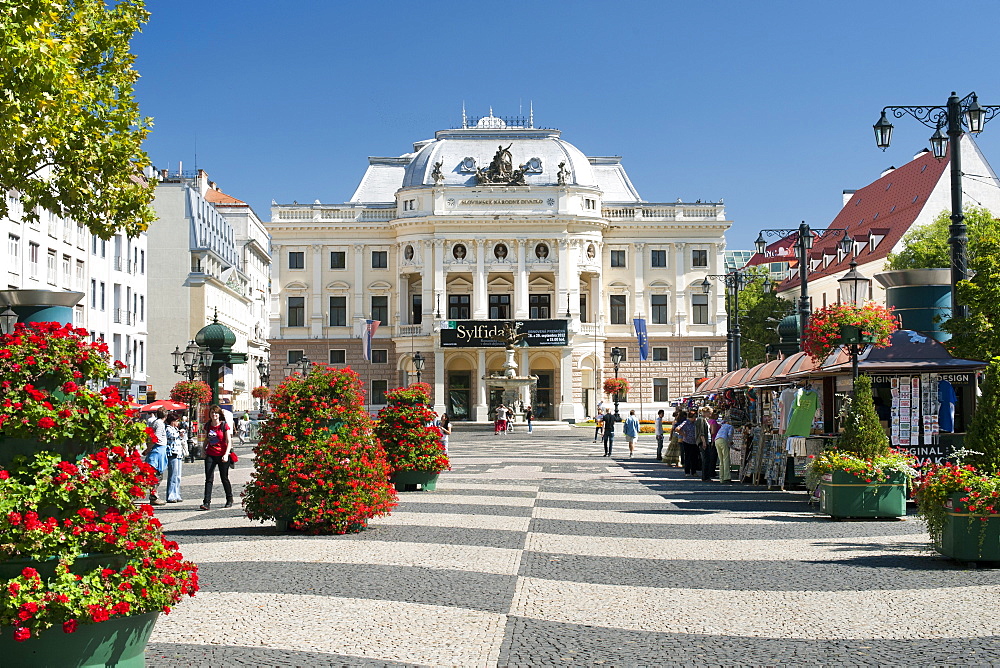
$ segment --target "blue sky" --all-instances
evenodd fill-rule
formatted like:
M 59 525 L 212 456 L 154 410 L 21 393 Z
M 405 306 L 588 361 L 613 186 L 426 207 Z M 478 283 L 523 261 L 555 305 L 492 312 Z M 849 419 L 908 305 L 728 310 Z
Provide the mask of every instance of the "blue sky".
M 270 202 L 344 202 L 351 196 L 372 156 L 398 156 L 439 129 L 460 125 L 463 100 L 470 115 L 512 116 L 534 104 L 536 126 L 557 128 L 587 155 L 619 155 L 643 199 L 654 202 L 724 199 L 730 219 L 729 248 L 749 248 L 761 227 L 826 226 L 840 209 L 842 189 L 865 186 L 890 165 L 900 166 L 926 145 L 931 132 L 912 118 L 897 121 L 893 145 L 885 154 L 874 146 L 872 127 L 884 105 L 943 105 L 951 91 L 979 93 L 980 104 L 1000 104 L 996 41 L 1000 3 L 953 4 L 918 1 L 844 2 L 468 2 L 213 1 L 148 0 L 152 19 L 132 43 L 141 77 L 136 91 L 142 112 L 156 122 L 145 148 L 158 168 L 195 167 L 205 169 L 224 191 L 250 203 L 265 222 L 270 219 Z M 1000 120 L 988 125 L 978 140 L 988 159 L 1000 168 Z

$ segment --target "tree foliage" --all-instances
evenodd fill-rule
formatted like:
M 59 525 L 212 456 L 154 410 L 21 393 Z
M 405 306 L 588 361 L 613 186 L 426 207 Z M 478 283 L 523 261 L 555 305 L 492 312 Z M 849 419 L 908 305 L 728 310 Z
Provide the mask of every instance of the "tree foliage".
M 903 236 L 901 252 L 891 253 L 887 256 L 889 270 L 932 268 L 947 268 L 951 266 L 949 240 L 950 212 L 943 211 L 930 223 L 910 230 Z M 995 236 L 1000 232 L 1000 223 L 988 209 L 979 207 L 970 207 L 963 210 L 969 240 L 968 249 L 970 263 L 983 254 L 980 243 L 984 237 Z
M 965 443 L 967 449 L 981 453 L 969 456 L 965 462 L 975 466 L 981 472 L 994 474 L 1000 471 L 1000 357 L 993 357 L 985 372 L 982 387 L 982 395 L 977 401 L 976 410 L 971 422 Z
M 866 375 L 862 375 L 855 381 L 854 392 L 847 414 L 843 432 L 838 439 L 837 449 L 858 455 L 862 460 L 889 455 L 890 442 L 879 422 L 874 405 L 871 378 Z
M 969 318 L 948 320 L 941 327 L 953 337 L 945 344 L 954 355 L 968 359 L 988 360 L 1000 354 L 1000 289 L 1000 226 L 980 235 L 977 244 L 978 254 L 970 260 L 970 269 L 976 272 L 971 280 L 958 282 L 958 297 L 960 302 L 969 306 Z
M 765 291 L 763 285 L 768 272 L 765 266 L 747 268 L 743 273 L 749 279 L 749 283 L 741 290 L 739 295 L 741 338 L 741 355 L 747 365 L 751 367 L 765 361 L 767 346 L 778 343 L 779 338 L 775 327 L 792 308 L 792 303 L 769 290 Z
M 141 118 L 132 90 L 138 75 L 132 66 L 134 58 L 129 49 L 131 37 L 149 17 L 142 0 L 0 0 L 0 63 L 0 146 L 0 188 L 19 192 L 24 218 L 37 221 L 41 208 L 76 221 L 106 240 L 120 230 L 132 236 L 142 232 L 154 217 L 150 206 L 154 185 L 142 179 L 141 170 L 150 163 L 140 146 L 151 125 L 151 119 Z M 8 217 L 11 213 L 7 197 L 0 197 L 0 216 Z

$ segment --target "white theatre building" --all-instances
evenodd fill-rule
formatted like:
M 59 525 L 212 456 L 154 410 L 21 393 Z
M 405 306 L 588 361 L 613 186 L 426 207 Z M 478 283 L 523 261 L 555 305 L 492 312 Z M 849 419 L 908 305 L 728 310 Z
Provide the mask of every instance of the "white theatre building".
M 382 405 L 384 390 L 415 381 L 414 353 L 426 359 L 421 379 L 434 384 L 434 409 L 460 420 L 488 420 L 501 395 L 482 379 L 501 370 L 505 357 L 494 330 L 511 321 L 529 344 L 515 351 L 519 373 L 538 377 L 533 397 L 525 389 L 522 402 L 533 404 L 539 418 L 577 422 L 594 413 L 597 401 L 611 402 L 600 386 L 614 374 L 610 357 L 613 346 L 625 350 L 619 373 L 631 383 L 623 409 L 635 408 L 650 418 L 673 397 L 690 390 L 704 371 L 704 356 L 710 353 L 710 373 L 725 370 L 725 313 L 721 291 L 704 294 L 701 284 L 707 274 L 724 274 L 724 233 L 730 226 L 721 202 L 647 203 L 637 193 L 618 157 L 588 157 L 554 130 L 535 128 L 531 119 L 500 120 L 492 114 L 414 144 L 412 154 L 372 159 L 351 200 L 343 204 L 273 204 L 269 230 L 273 239 L 271 342 L 272 385 L 304 355 L 314 362 L 353 367 L 364 379 L 372 411 Z M 637 316 L 647 320 L 650 351 L 647 361 L 640 363 L 633 321 Z M 363 358 L 362 337 L 367 319 L 380 321 L 369 362 Z

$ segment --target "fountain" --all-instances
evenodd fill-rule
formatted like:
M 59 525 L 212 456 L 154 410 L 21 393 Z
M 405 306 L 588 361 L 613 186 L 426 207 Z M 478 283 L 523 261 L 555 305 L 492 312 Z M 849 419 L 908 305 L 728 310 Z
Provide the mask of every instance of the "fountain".
M 513 409 L 518 405 L 518 398 L 520 387 L 531 387 L 531 401 L 534 401 L 534 391 L 538 378 L 534 376 L 521 376 L 517 375 L 518 366 L 514 359 L 516 348 L 526 346 L 524 339 L 528 336 L 527 333 L 517 333 L 513 325 L 508 322 L 503 331 L 506 358 L 501 368 L 501 372 L 483 376 L 483 380 L 488 388 L 493 387 L 499 387 L 503 389 L 503 404 Z M 524 418 L 522 414 L 516 410 L 515 414 L 520 418 Z

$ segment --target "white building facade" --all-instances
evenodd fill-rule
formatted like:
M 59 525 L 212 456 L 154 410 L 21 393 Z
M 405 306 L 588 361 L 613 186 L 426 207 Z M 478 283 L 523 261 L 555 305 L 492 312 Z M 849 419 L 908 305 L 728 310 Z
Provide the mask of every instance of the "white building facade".
M 260 382 L 256 362 L 267 358 L 265 305 L 269 303 L 269 239 L 261 222 L 248 205 L 220 191 L 204 171 L 172 173 L 160 171 L 153 205 L 158 217 L 149 227 L 149 298 L 154 307 L 150 312 L 149 377 L 161 397 L 166 397 L 173 385 L 185 377 L 174 372 L 172 353 L 178 346 L 183 351 L 201 328 L 215 320 L 231 329 L 236 336 L 233 352 L 249 353 L 248 363 L 234 365 L 224 373 L 220 386 L 220 400 L 238 410 L 249 410 L 257 406 L 249 391 Z
M 488 420 L 501 395 L 483 377 L 500 371 L 505 350 L 490 332 L 512 320 L 529 342 L 515 353 L 520 373 L 538 377 L 534 396 L 522 395 L 540 419 L 576 421 L 593 414 L 599 400 L 610 406 L 602 381 L 614 376 L 609 353 L 616 346 L 626 353 L 618 373 L 631 383 L 623 408 L 641 409 L 646 418 L 669 406 L 669 398 L 687 392 L 704 372 L 706 352 L 711 356 L 710 373 L 725 369 L 725 314 L 720 290 L 706 295 L 700 285 L 707 274 L 724 274 L 724 232 L 730 227 L 722 203 L 647 203 L 637 194 L 618 157 L 588 157 L 554 130 L 534 128 L 530 121 L 504 121 L 491 115 L 457 129 L 440 131 L 401 157 L 373 158 L 354 195 L 347 204 L 274 204 L 268 228 L 273 238 L 272 383 L 280 380 L 304 354 L 313 362 L 353 367 L 364 379 L 372 411 L 380 407 L 385 389 L 415 381 L 414 353 L 427 360 L 421 377 L 434 385 L 434 409 L 460 420 Z M 647 361 L 640 361 L 632 319 L 646 319 L 650 352 Z M 369 362 L 362 355 L 366 320 L 380 321 Z

